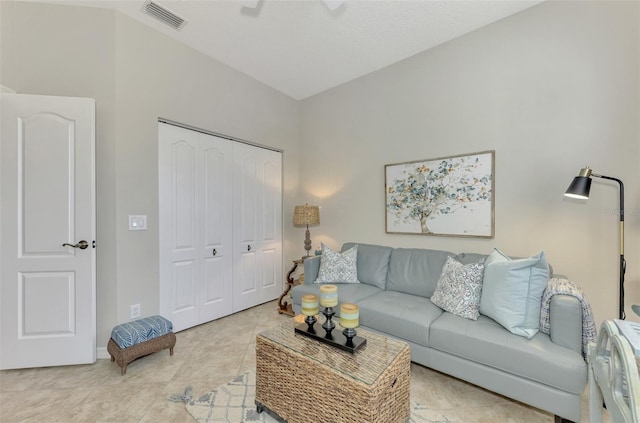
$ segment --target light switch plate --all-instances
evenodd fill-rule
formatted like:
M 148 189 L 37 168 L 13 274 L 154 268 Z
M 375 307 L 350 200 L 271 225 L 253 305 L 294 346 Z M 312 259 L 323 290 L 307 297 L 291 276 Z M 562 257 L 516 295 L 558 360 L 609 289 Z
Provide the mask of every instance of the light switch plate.
M 147 216 L 145 215 L 129 215 L 129 230 L 147 230 Z

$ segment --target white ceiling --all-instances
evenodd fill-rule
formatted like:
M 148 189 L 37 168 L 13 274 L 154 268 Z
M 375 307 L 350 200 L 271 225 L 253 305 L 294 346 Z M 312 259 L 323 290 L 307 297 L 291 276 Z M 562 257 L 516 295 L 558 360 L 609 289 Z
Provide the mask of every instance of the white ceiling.
M 153 0 L 189 21 L 180 32 L 156 20 L 142 11 L 144 0 L 105 1 L 97 0 L 50 0 L 50 2 L 113 8 L 180 41 L 218 60 L 295 99 L 300 100 L 377 70 L 537 4 L 544 0 L 347 0 L 332 12 L 322 0 L 260 0 L 256 9 L 243 7 L 241 0 Z

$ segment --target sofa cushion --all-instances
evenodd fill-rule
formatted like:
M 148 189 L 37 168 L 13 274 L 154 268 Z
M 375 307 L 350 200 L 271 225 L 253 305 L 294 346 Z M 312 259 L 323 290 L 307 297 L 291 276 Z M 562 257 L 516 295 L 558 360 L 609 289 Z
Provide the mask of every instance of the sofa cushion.
M 449 252 L 437 250 L 419 249 L 411 249 L 400 248 L 392 250 L 389 264 L 389 271 L 387 281 L 386 290 L 395 291 L 430 298 L 435 290 L 437 282 L 447 258 L 447 257 L 455 255 Z
M 427 298 L 391 291 L 381 291 L 362 300 L 358 303 L 360 310 L 360 324 L 378 331 L 427 347 L 429 346 L 429 332 L 431 323 L 442 314 L 442 310 L 436 306 Z
M 343 252 L 356 245 L 358 246 L 357 263 L 357 270 L 358 280 L 362 283 L 373 285 L 385 290 L 390 256 L 393 248 L 384 246 L 365 244 L 345 243 L 342 248 Z
M 449 313 L 444 313 L 431 324 L 429 343 L 432 348 L 478 363 L 490 366 L 500 370 L 579 395 L 583 392 L 587 375 L 587 366 L 580 353 L 553 343 L 547 334 L 538 333 L 531 340 L 509 333 L 500 324 L 485 316 L 481 315 L 477 321 L 462 318 Z
M 339 305 L 344 302 L 353 303 L 357 303 L 367 297 L 382 291 L 381 289 L 371 285 L 363 284 L 344 284 L 336 283 L 339 303 L 337 307 L 333 307 L 334 311 L 339 314 Z M 302 284 L 292 288 L 291 292 L 294 304 L 301 305 L 301 300 L 303 294 L 315 294 L 319 296 L 319 289 L 322 284 Z
M 441 274 L 431 300 L 434 304 L 444 310 L 462 317 L 475 320 L 479 317 L 479 310 L 484 268 L 484 258 L 477 262 L 464 265 L 452 257 L 448 257 Z
M 486 259 L 488 256 L 487 254 L 473 253 L 459 253 L 456 257 L 457 260 L 463 264 L 469 264 L 480 260 L 484 258 Z M 556 276 L 558 277 L 562 277 L 562 275 L 554 275 L 553 266 L 549 263 L 547 263 L 549 268 L 549 278 Z M 524 257 L 512 257 L 512 259 L 518 259 Z
M 156 315 L 120 324 L 114 327 L 111 333 L 111 337 L 117 344 L 120 348 L 125 349 L 138 344 L 154 339 L 172 332 L 173 326 L 171 321 L 159 315 Z
M 471 253 L 460 253 L 455 256 L 456 260 L 463 264 L 469 264 L 474 263 L 487 258 L 488 256 L 487 254 Z
M 322 253 L 319 271 L 315 283 L 359 283 L 357 272 L 357 259 L 358 247 L 357 245 L 343 252 L 337 252 L 322 243 Z
M 539 324 L 542 294 L 547 285 L 549 274 L 549 269 L 543 252 L 530 258 L 513 260 L 496 249 L 486 260 L 480 307 L 480 313 L 490 317 L 515 334 L 529 338 L 533 337 L 539 330 Z

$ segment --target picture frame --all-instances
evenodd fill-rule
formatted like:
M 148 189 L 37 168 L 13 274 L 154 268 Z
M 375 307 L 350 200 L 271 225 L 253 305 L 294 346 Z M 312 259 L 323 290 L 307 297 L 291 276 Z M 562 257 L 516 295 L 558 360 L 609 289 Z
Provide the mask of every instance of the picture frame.
M 495 178 L 495 149 L 473 153 L 385 165 L 385 232 L 391 234 L 414 234 L 440 236 L 494 238 Z

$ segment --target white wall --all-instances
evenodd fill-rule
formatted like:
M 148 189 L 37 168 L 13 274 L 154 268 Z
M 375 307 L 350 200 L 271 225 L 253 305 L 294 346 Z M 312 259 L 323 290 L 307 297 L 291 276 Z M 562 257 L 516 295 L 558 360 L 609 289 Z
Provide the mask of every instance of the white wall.
M 315 247 L 322 241 L 337 249 L 344 241 L 489 253 L 495 246 L 512 255 L 525 256 L 544 250 L 556 271 L 565 274 L 583 287 L 593 306 L 597 321 L 617 317 L 618 253 L 618 215 L 609 211 L 618 208 L 618 185 L 594 179 L 590 201 L 581 202 L 563 198 L 563 193 L 580 168 L 588 164 L 598 173 L 619 177 L 626 184 L 627 315 L 635 320 L 629 304 L 640 303 L 640 199 L 638 195 L 640 145 L 639 128 L 639 2 L 549 2 L 532 8 L 416 56 L 306 100 L 302 102 L 302 148 L 306 164 L 301 200 L 322 205 L 322 224 L 312 232 Z M 385 234 L 384 164 L 475 152 L 495 149 L 495 240 L 429 236 Z
M 0 83 L 22 93 L 91 97 L 97 99 L 98 305 L 98 347 L 106 346 L 112 326 L 129 318 L 129 305 L 140 303 L 143 316 L 158 312 L 158 259 L 157 118 L 162 117 L 283 150 L 285 222 L 291 221 L 298 180 L 298 102 L 182 44 L 119 13 L 100 9 L 20 2 L 2 1 L 0 5 L 2 14 Z M 148 231 L 127 231 L 129 214 L 147 214 Z M 284 247 L 285 267 L 290 257 L 301 255 L 286 241 Z M 294 228 L 285 224 L 285 239 L 291 238 Z

